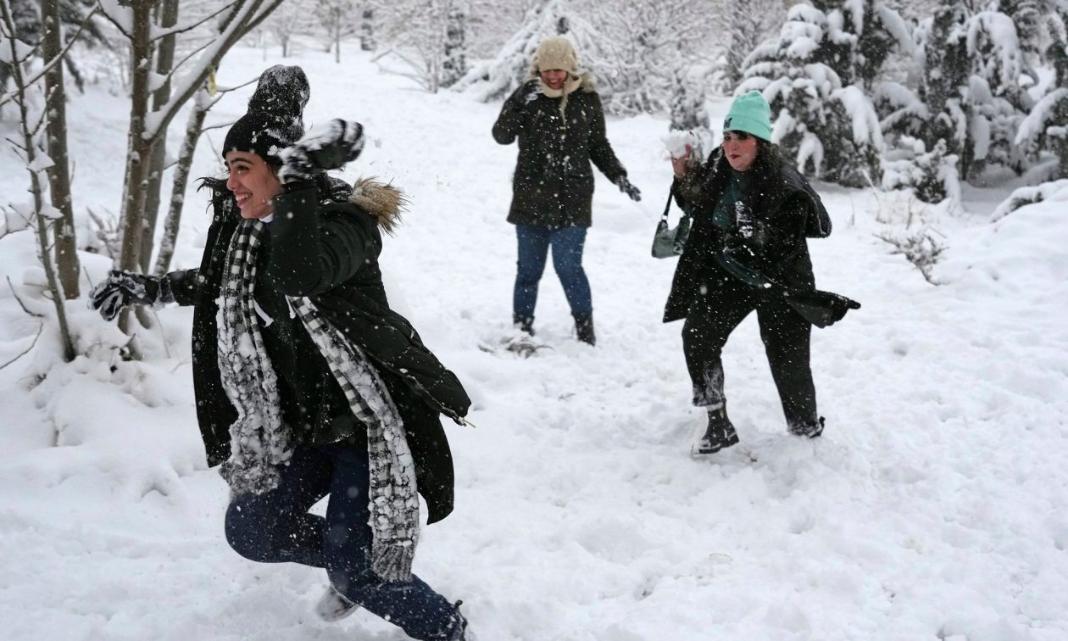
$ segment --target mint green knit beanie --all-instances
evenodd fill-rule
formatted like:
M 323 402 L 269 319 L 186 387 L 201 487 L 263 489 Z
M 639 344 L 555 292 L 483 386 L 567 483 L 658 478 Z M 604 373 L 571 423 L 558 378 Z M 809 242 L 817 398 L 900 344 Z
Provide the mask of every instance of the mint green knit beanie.
M 734 99 L 723 125 L 723 131 L 737 131 L 746 132 L 758 138 L 770 142 L 772 130 L 770 115 L 770 107 L 760 91 L 751 91 Z

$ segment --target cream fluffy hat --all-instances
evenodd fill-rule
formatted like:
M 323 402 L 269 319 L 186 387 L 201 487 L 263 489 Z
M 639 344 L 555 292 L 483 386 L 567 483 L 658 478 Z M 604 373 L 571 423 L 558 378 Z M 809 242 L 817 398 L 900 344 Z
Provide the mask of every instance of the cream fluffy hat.
M 565 70 L 575 75 L 578 71 L 578 57 L 573 45 L 568 39 L 562 36 L 552 36 L 541 41 L 534 55 L 533 66 L 538 72 L 554 69 Z

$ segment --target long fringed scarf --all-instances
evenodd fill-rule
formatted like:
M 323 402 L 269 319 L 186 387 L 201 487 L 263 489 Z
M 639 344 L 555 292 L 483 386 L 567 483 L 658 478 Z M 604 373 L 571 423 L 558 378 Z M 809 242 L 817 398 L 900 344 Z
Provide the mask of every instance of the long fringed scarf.
M 278 486 L 280 466 L 287 464 L 292 452 L 292 439 L 288 427 L 282 423 L 276 377 L 261 340 L 254 296 L 256 254 L 266 224 L 246 219 L 235 231 L 227 256 L 220 308 L 219 361 L 223 384 L 239 416 L 231 427 L 232 455 L 221 471 L 235 493 L 263 493 Z M 369 505 L 372 534 L 372 570 L 385 581 L 409 581 L 418 535 L 419 511 L 414 463 L 400 416 L 383 381 L 360 348 L 347 339 L 341 331 L 322 316 L 308 297 L 288 297 L 288 302 L 309 333 L 346 396 L 354 416 L 366 426 L 369 462 Z

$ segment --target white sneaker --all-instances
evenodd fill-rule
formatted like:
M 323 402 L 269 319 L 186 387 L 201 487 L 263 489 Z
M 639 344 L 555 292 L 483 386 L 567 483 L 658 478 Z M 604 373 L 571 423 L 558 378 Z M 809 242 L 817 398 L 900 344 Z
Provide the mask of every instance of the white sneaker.
M 340 593 L 331 585 L 327 589 L 319 600 L 315 607 L 315 612 L 321 620 L 328 622 L 335 622 L 345 618 L 355 612 L 359 606 Z

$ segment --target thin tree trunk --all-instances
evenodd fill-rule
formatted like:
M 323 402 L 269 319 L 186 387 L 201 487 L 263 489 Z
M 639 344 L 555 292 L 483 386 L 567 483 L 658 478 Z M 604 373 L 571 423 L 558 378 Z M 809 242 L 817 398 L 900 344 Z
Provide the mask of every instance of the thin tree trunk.
M 142 271 L 147 272 L 150 265 L 160 205 L 160 194 L 166 158 L 166 133 L 159 136 L 152 150 L 151 158 L 147 173 L 148 180 L 146 189 L 143 228 L 140 252 L 140 260 Z M 156 73 L 161 76 L 167 76 L 173 68 L 176 42 L 176 36 L 171 34 L 161 38 L 156 57 Z M 177 24 L 179 11 L 178 0 L 164 0 L 161 10 L 160 23 L 161 28 L 172 27 Z M 155 92 L 152 99 L 153 111 L 161 109 L 170 100 L 171 84 L 168 78 Z
M 63 64 L 54 64 L 45 76 L 47 123 L 46 128 L 47 152 L 54 164 L 48 171 L 51 205 L 63 215 L 53 223 L 54 243 L 54 253 L 59 279 L 65 298 L 74 299 L 79 298 L 79 277 L 80 269 L 74 224 L 67 145 L 66 95 Z M 41 46 L 43 58 L 47 61 L 51 61 L 61 54 L 63 48 L 58 0 L 41 0 L 42 19 L 44 28 Z
M 136 0 L 131 6 L 133 16 L 131 38 L 131 107 L 128 137 L 128 149 L 124 183 L 124 196 L 121 213 L 121 234 L 119 264 L 119 270 L 137 272 L 140 266 L 140 248 L 143 235 L 147 172 L 150 162 L 152 142 L 144 140 L 145 124 L 149 102 L 149 78 L 151 70 L 152 50 L 150 38 L 151 28 L 151 0 Z M 130 316 L 126 308 L 119 316 L 119 327 L 125 333 L 130 334 Z
M 199 138 L 202 132 L 207 112 L 213 103 L 205 90 L 200 90 L 193 99 L 194 105 L 187 124 L 185 138 L 177 162 L 174 174 L 168 213 L 164 223 L 163 235 L 154 270 L 154 275 L 163 276 L 170 269 L 180 225 L 186 191 L 192 163 Z
M 25 83 L 15 37 L 15 26 L 8 0 L 0 0 L 0 15 L 9 34 L 7 43 L 10 55 L 10 72 L 15 82 L 24 152 L 26 154 L 27 170 L 30 175 L 37 232 L 39 258 L 45 273 L 54 306 L 62 344 L 64 361 L 69 362 L 75 358 L 74 346 L 66 316 L 62 292 L 49 250 L 49 227 L 43 212 L 44 206 L 41 180 L 38 172 L 33 169 L 38 160 L 38 151 L 33 139 L 33 128 L 30 124 Z

